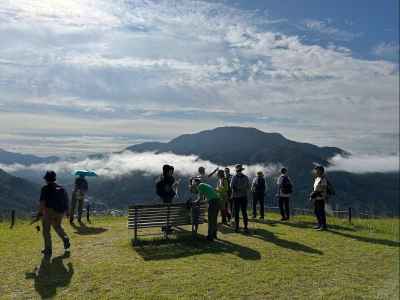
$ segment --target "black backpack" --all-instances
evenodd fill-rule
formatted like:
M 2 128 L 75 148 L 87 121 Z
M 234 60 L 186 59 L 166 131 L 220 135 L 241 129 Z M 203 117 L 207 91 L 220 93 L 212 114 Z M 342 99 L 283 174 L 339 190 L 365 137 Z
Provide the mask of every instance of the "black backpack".
M 327 184 L 327 195 L 328 197 L 335 196 L 336 192 L 335 193 L 335 189 L 331 182 L 327 179 L 326 178 Z
M 260 177 L 258 177 L 255 182 L 254 188 L 254 192 L 257 193 L 264 193 L 266 188 L 266 183 L 264 178 Z
M 56 184 L 55 189 L 54 198 L 55 196 L 54 203 L 54 209 L 56 212 L 63 213 L 67 212 L 69 208 L 69 199 L 67 191 L 61 186 L 57 185 Z
M 283 176 L 281 187 L 281 192 L 285 194 L 291 194 L 293 191 L 293 187 L 291 182 L 287 176 Z
M 160 176 L 160 177 L 156 183 L 156 193 L 159 197 L 163 199 L 170 198 L 172 199 L 175 195 L 175 193 L 171 186 L 167 183 L 164 177 L 165 176 Z

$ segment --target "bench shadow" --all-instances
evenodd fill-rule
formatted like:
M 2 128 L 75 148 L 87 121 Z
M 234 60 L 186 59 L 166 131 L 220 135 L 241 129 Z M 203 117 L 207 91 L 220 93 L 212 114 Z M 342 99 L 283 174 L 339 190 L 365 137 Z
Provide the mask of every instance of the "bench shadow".
M 297 242 L 286 240 L 280 238 L 275 234 L 271 232 L 264 229 L 257 228 L 257 229 L 250 231 L 249 236 L 253 237 L 254 238 L 258 238 L 268 242 L 270 242 L 280 247 L 296 251 L 299 251 L 312 254 L 323 255 L 323 252 L 319 250 Z
M 84 223 L 80 223 L 79 226 L 74 223 L 71 224 L 71 225 L 74 229 L 76 234 L 83 235 L 94 235 L 101 234 L 107 231 L 108 229 L 100 227 L 89 227 L 85 224 Z
M 400 247 L 400 241 L 396 241 L 376 238 L 359 236 L 346 233 L 333 230 L 328 230 L 327 232 L 344 237 L 352 239 L 358 241 L 369 243 L 376 244 L 393 247 Z
M 191 232 L 182 230 L 177 234 L 176 238 L 166 239 L 140 240 L 134 247 L 132 244 L 132 249 L 140 255 L 145 260 L 164 260 L 181 258 L 204 254 L 230 253 L 235 255 L 244 260 L 261 260 L 261 254 L 257 251 L 247 247 L 227 241 L 218 239 L 211 242 L 206 240 L 204 236 L 196 235 L 198 236 L 192 236 Z M 181 236 L 182 232 L 185 234 Z
M 64 288 L 69 286 L 74 273 L 73 264 L 70 262 L 65 266 L 62 260 L 69 258 L 69 252 L 66 252 L 64 255 L 56 257 L 52 259 L 47 258 L 43 258 L 39 267 L 35 267 L 34 272 L 27 272 L 25 275 L 25 279 L 34 280 L 34 287 L 36 291 L 42 299 L 46 299 L 53 298 L 57 293 L 57 288 Z

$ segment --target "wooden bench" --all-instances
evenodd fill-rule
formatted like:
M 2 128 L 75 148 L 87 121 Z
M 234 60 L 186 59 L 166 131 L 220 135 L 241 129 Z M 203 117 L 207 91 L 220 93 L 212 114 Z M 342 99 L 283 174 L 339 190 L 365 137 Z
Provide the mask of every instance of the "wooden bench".
M 129 206 L 128 213 L 128 229 L 129 229 L 134 231 L 134 238 L 133 243 L 136 244 L 138 240 L 138 230 L 147 228 L 156 227 L 162 228 L 183 226 L 184 225 L 192 225 L 191 211 L 185 203 L 178 203 L 174 204 L 166 204 L 144 205 L 135 205 Z M 197 224 L 203 224 L 206 210 L 206 203 L 202 203 L 200 207 L 200 216 Z M 164 232 L 167 238 L 168 236 L 168 230 Z

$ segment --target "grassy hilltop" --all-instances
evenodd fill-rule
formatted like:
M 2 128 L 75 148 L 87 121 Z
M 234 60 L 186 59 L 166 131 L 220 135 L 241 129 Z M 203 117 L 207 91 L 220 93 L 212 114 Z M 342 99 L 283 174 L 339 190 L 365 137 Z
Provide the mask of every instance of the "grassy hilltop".
M 76 229 L 64 224 L 72 239 L 72 249 L 70 257 L 64 257 L 60 242 L 53 236 L 55 247 L 53 261 L 37 271 L 41 261 L 40 251 L 42 244 L 41 235 L 35 232 L 34 227 L 20 221 L 13 230 L 8 229 L 8 224 L 0 223 L 0 299 L 34 299 L 47 298 L 68 299 L 364 299 L 397 299 L 399 295 L 399 219 L 365 220 L 355 220 L 352 226 L 345 221 L 330 218 L 331 230 L 327 232 L 317 232 L 311 229 L 313 218 L 300 215 L 287 223 L 280 223 L 277 215 L 268 214 L 269 221 L 264 223 L 254 222 L 250 223 L 251 234 L 236 234 L 226 227 L 219 235 L 220 240 L 210 243 L 201 238 L 194 241 L 185 230 L 168 242 L 157 239 L 151 242 L 148 238 L 137 247 L 132 247 L 130 242 L 131 234 L 126 227 L 126 218 L 97 218 L 86 228 Z M 201 225 L 201 233 L 205 233 L 207 225 Z

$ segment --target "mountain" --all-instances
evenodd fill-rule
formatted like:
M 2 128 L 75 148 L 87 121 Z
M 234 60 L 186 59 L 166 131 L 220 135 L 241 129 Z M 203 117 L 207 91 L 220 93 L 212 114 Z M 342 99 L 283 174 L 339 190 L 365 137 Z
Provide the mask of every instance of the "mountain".
M 59 158 L 54 156 L 46 157 L 40 157 L 33 155 L 22 154 L 11 152 L 6 151 L 2 149 L 0 149 L 0 164 L 8 165 L 15 164 L 29 165 L 43 163 L 51 163 L 55 162 L 59 160 Z
M 346 151 L 333 147 L 320 147 L 307 143 L 303 143 L 292 141 L 277 133 L 267 133 L 254 128 L 232 127 L 222 127 L 211 130 L 203 131 L 198 133 L 182 135 L 174 139 L 167 143 L 151 142 L 132 146 L 126 149 L 133 152 L 143 152 L 152 151 L 157 153 L 170 152 L 180 155 L 187 155 L 194 154 L 205 160 L 208 160 L 221 165 L 229 165 L 238 163 L 247 164 L 257 164 L 262 163 L 266 164 L 275 163 L 279 163 L 291 169 L 308 169 L 316 163 L 327 166 L 329 164 L 328 160 L 332 157 L 338 154 L 343 155 L 349 155 Z
M 7 173 L 0 169 L 0 213 L 3 213 L 4 210 L 15 209 L 24 211 L 28 211 L 36 208 L 40 190 L 40 186 L 30 182 L 24 179 L 13 176 Z

